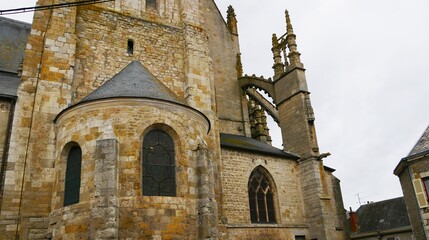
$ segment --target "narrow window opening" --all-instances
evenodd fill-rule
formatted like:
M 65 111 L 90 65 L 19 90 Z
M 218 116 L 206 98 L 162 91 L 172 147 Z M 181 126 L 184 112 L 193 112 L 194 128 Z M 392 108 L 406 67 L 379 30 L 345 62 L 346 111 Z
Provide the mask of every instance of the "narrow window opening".
M 79 202 L 80 195 L 81 173 L 81 168 L 82 152 L 80 146 L 73 146 L 69 151 L 67 156 L 66 171 L 65 179 L 64 202 L 64 206 L 75 204 Z
M 156 9 L 157 7 L 157 0 L 146 0 L 146 7 L 148 7 Z
M 129 39 L 127 43 L 127 52 L 129 55 L 133 55 L 134 48 L 134 44 L 133 40 Z

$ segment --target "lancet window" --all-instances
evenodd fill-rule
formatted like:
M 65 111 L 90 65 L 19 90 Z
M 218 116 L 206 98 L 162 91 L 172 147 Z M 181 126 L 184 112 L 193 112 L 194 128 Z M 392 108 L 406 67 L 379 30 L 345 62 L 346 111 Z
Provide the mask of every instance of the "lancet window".
M 80 198 L 81 173 L 82 152 L 80 146 L 74 146 L 70 148 L 67 156 L 66 171 L 65 179 L 64 202 L 63 206 L 66 206 L 78 203 Z
M 250 218 L 252 223 L 276 223 L 275 214 L 275 190 L 269 176 L 269 174 L 266 170 L 261 167 L 258 167 L 254 170 L 253 170 L 250 176 L 248 184 L 249 203 L 250 211 Z

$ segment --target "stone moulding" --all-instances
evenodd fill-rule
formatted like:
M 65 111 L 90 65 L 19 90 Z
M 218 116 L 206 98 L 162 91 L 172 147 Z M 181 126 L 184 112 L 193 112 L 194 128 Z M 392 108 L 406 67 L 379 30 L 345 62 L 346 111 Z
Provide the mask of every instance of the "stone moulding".
M 211 124 L 209 119 L 200 111 L 196 109 L 186 105 L 168 101 L 164 100 L 155 99 L 147 98 L 123 97 L 118 97 L 116 98 L 102 99 L 85 102 L 81 102 L 67 108 L 63 110 L 58 114 L 54 120 L 55 125 L 59 125 L 63 119 L 67 119 L 71 114 L 73 115 L 96 109 L 98 110 L 110 108 L 115 107 L 136 106 L 134 107 L 143 106 L 151 106 L 161 108 L 170 111 L 175 112 L 179 110 L 183 110 L 191 114 L 192 117 L 198 118 L 205 122 L 207 127 L 207 133 L 209 133 L 211 129 Z

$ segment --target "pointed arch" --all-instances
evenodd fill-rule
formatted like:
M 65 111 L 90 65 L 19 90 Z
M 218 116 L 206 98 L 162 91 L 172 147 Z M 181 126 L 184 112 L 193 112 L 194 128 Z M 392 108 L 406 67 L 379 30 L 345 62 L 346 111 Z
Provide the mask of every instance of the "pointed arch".
M 259 166 L 254 169 L 250 175 L 248 183 L 249 206 L 250 214 L 250 219 L 252 223 L 260 223 L 264 224 L 277 222 L 276 217 L 276 201 L 277 192 L 275 184 L 273 178 L 265 168 L 261 166 Z

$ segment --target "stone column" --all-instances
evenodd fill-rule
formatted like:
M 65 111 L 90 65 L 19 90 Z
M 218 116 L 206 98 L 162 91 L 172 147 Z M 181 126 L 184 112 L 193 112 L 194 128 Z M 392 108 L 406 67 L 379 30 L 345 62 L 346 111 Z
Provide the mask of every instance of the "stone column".
M 217 239 L 218 232 L 217 227 L 217 216 L 218 212 L 217 205 L 215 198 L 214 187 L 214 176 L 213 155 L 211 151 L 209 150 L 205 144 L 199 144 L 199 145 L 196 151 L 197 177 L 198 175 L 197 188 L 197 202 L 198 224 L 198 239 Z
M 95 165 L 94 180 L 94 192 L 91 201 L 91 209 L 90 213 L 91 217 L 90 226 L 90 239 L 118 239 L 119 214 L 118 205 L 118 181 L 117 164 L 119 156 L 119 145 L 116 139 L 103 139 L 96 141 Z

